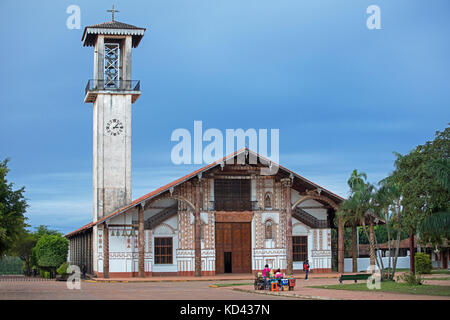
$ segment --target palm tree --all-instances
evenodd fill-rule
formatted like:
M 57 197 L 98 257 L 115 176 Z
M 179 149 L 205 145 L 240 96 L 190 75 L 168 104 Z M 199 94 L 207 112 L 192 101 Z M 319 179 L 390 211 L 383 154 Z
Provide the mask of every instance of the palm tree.
M 375 192 L 375 187 L 364 180 L 361 180 L 353 185 L 353 192 L 352 199 L 356 206 L 356 216 L 359 220 L 359 224 L 362 225 L 367 238 L 369 239 L 370 263 L 371 267 L 377 265 L 379 269 L 383 269 L 376 256 L 376 250 L 377 245 L 374 226 L 379 220 L 383 220 L 378 216 L 377 212 L 376 201 L 374 200 Z M 368 235 L 366 224 L 368 223 L 369 234 Z
M 351 240 L 352 248 L 352 271 L 357 273 L 357 237 L 356 233 L 359 220 L 356 215 L 354 209 L 356 205 L 355 204 L 352 198 L 344 201 L 341 205 L 337 213 L 338 218 L 342 218 L 343 225 L 350 225 L 352 229 L 352 242 Z
M 353 272 L 357 272 L 357 243 L 356 239 L 357 233 L 357 225 L 365 225 L 366 220 L 372 215 L 368 214 L 371 205 L 371 201 L 373 194 L 373 186 L 369 183 L 366 182 L 367 176 L 364 172 L 359 173 L 355 168 L 352 173 L 348 181 L 348 184 L 350 188 L 350 197 L 342 203 L 338 215 L 343 218 L 344 222 L 352 226 L 352 252 Z M 375 239 L 374 235 L 373 224 L 370 222 L 370 236 L 367 237 L 370 239 L 370 247 L 371 265 L 374 265 L 375 259 Z
M 398 257 L 401 238 L 402 224 L 402 217 L 401 194 L 400 189 L 390 176 L 379 182 L 380 187 L 375 197 L 379 207 L 378 215 L 383 218 L 386 224 L 388 239 L 389 258 L 388 269 L 388 279 L 393 279 L 395 274 Z M 391 227 L 396 223 L 397 234 L 395 242 L 395 247 L 394 258 L 392 262 L 392 272 L 391 269 Z

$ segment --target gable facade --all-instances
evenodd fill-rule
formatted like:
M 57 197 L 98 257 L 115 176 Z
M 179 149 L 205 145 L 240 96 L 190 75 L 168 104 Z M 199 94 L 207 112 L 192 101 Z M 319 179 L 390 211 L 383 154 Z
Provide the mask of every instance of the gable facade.
M 214 167 L 195 175 L 140 203 L 118 212 L 87 228 L 92 230 L 92 273 L 100 277 L 105 276 L 104 271 L 106 257 L 109 277 L 130 277 L 139 275 L 139 207 L 143 210 L 143 266 L 145 276 L 170 275 L 195 275 L 196 229 L 195 206 L 199 207 L 199 230 L 201 275 L 213 275 L 223 273 L 252 273 L 260 271 L 266 264 L 275 269 L 287 270 L 288 232 L 288 208 L 286 196 L 286 187 L 290 191 L 292 246 L 292 272 L 302 271 L 304 259 L 308 258 L 313 272 L 330 272 L 332 257 L 331 231 L 335 209 L 329 205 L 338 201 L 335 195 L 330 196 L 319 188 L 306 189 L 311 185 L 281 169 L 278 175 L 266 176 L 258 174 L 260 166 L 229 164 Z M 78 232 L 67 235 L 71 241 L 71 264 L 80 261 L 79 256 L 89 254 L 81 251 L 76 244 Z M 109 251 L 105 253 L 105 239 L 106 235 Z M 287 187 L 282 180 L 290 179 L 291 183 Z M 200 195 L 197 202 L 196 191 Z

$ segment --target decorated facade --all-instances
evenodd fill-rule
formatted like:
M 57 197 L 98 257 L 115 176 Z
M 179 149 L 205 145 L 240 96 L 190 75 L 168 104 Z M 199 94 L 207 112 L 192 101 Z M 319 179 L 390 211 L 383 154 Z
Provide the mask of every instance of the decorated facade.
M 141 94 L 139 82 L 131 79 L 131 49 L 137 47 L 146 29 L 114 21 L 86 27 L 82 39 L 84 46 L 94 46 L 94 77 L 86 87 L 85 103 L 94 103 L 94 210 L 92 222 L 68 234 L 70 241 L 69 262 L 86 268 L 88 273 L 101 277 L 118 277 L 168 275 L 213 275 L 223 273 L 247 273 L 259 271 L 267 264 L 272 268 L 279 268 L 289 273 L 301 271 L 305 259 L 309 260 L 313 272 L 330 272 L 332 267 L 332 251 L 331 230 L 334 226 L 335 213 L 342 198 L 297 174 L 268 160 L 245 148 L 141 197 L 131 202 L 131 108 Z M 269 175 L 263 170 L 274 166 L 279 169 Z

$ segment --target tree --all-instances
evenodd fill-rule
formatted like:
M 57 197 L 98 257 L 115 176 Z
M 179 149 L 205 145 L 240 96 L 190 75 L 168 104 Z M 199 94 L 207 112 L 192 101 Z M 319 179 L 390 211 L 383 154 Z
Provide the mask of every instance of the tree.
M 35 244 L 38 242 L 41 237 L 48 235 L 55 235 L 62 236 L 62 234 L 55 230 L 49 229 L 47 226 L 43 225 L 38 226 L 40 227 L 35 227 L 35 231 L 32 234 L 35 240 Z M 38 267 L 38 264 L 35 250 L 32 250 L 31 254 L 30 263 L 31 267 Z
M 27 226 L 25 222 L 26 218 L 24 215 L 28 206 L 24 197 L 24 187 L 13 191 L 13 183 L 8 183 L 6 176 L 9 171 L 8 166 L 9 159 L 6 159 L 0 162 L 0 257 L 4 255 L 7 251 L 11 250 L 15 242 L 23 232 L 24 228 Z
M 357 272 L 357 227 L 361 220 L 361 213 L 358 209 L 360 204 L 358 203 L 353 195 L 358 186 L 359 185 L 364 183 L 364 181 L 367 177 L 365 173 L 358 173 L 356 169 L 354 169 L 350 177 L 347 182 L 350 189 L 350 197 L 342 203 L 337 213 L 338 217 L 342 218 L 344 225 L 350 225 L 352 233 L 351 237 L 352 267 L 352 272 Z
M 430 174 L 431 174 L 442 187 L 448 191 L 450 190 L 450 163 L 449 159 L 437 159 L 428 164 L 428 170 Z
M 447 241 L 450 236 L 450 214 L 448 206 L 442 211 L 433 213 L 422 222 L 419 228 L 423 240 L 430 243 L 435 247 L 435 251 L 438 257 L 438 268 L 440 268 L 440 248 Z M 448 159 L 434 159 L 428 166 L 428 171 L 445 190 L 450 191 L 450 164 Z
M 372 207 L 372 200 L 374 192 L 374 186 L 367 182 L 366 181 L 367 177 L 365 173 L 360 173 L 355 169 L 352 173 L 348 181 L 348 184 L 350 188 L 350 197 L 342 203 L 337 215 L 343 219 L 345 224 L 346 222 L 352 226 L 352 241 L 353 271 L 357 271 L 357 245 L 356 241 L 357 225 L 364 225 L 363 229 L 369 239 L 370 255 L 370 265 L 378 264 L 375 254 L 375 239 L 374 226 L 376 215 L 371 211 Z M 365 227 L 365 226 L 366 222 L 369 222 L 369 236 Z
M 389 252 L 388 279 L 393 280 L 395 275 L 399 252 L 400 244 L 401 240 L 407 237 L 407 234 L 402 235 L 404 232 L 402 222 L 403 208 L 401 204 L 402 195 L 399 187 L 391 177 L 388 177 L 379 182 L 381 186 L 380 190 L 381 196 L 378 200 L 382 202 L 383 210 L 381 213 L 384 217 L 386 222 L 385 226 L 386 226 L 389 248 Z M 392 272 L 390 268 L 391 264 L 391 238 L 390 234 L 391 226 L 394 233 L 391 235 L 394 237 L 396 231 L 396 239 L 395 244 L 394 259 L 392 263 Z
M 380 224 L 374 226 L 374 230 L 376 238 L 379 243 L 388 243 L 387 229 L 386 224 Z M 396 242 L 392 239 L 396 239 L 398 232 L 399 223 L 398 222 L 398 217 L 391 212 L 390 230 L 391 238 L 391 242 Z M 361 227 L 358 228 L 359 244 L 369 244 L 369 240 Z M 409 234 L 403 228 L 400 232 L 400 236 L 401 240 L 408 238 Z
M 342 203 L 340 207 L 337 212 L 337 217 L 342 218 L 343 226 L 350 225 L 351 229 L 351 240 L 350 244 L 351 248 L 352 266 L 352 271 L 357 273 L 357 234 L 356 236 L 357 229 L 357 225 L 358 221 L 356 220 L 356 216 L 352 210 L 352 205 L 350 201 Z M 348 238 L 344 235 L 344 248 L 347 248 L 348 244 L 346 243 Z M 347 233 L 347 229 L 346 228 L 344 232 Z
M 37 243 L 40 238 L 46 235 L 57 235 L 62 236 L 62 234 L 55 230 L 51 230 L 43 225 L 38 226 L 34 232 L 30 232 L 24 229 L 21 234 L 14 243 L 12 248 L 10 252 L 14 255 L 19 257 L 24 263 L 25 271 L 27 275 L 30 275 L 33 267 L 37 266 L 37 259 L 35 253 L 33 249 Z
M 25 231 L 23 233 L 15 242 L 12 249 L 12 253 L 20 258 L 24 263 L 25 271 L 27 275 L 31 275 L 31 270 L 33 265 L 32 260 L 32 250 L 36 244 L 37 240 L 34 234 L 29 232 Z
M 387 242 L 388 246 L 388 259 L 387 278 L 393 280 L 394 278 L 399 251 L 400 241 L 402 238 L 402 206 L 400 205 L 401 195 L 398 185 L 389 176 L 379 182 L 379 186 L 380 186 L 374 195 L 373 202 L 373 209 L 378 217 L 382 219 L 385 225 L 378 226 L 376 230 L 377 237 L 382 243 Z M 392 240 L 396 233 L 394 260 L 391 259 L 392 249 Z M 380 259 L 383 269 L 384 267 L 381 257 Z
M 34 228 L 36 229 L 33 233 L 38 241 L 42 236 L 47 235 L 62 235 L 61 233 L 56 230 L 48 229 L 48 227 L 44 225 L 39 225 L 41 226 Z
M 411 273 L 415 273 L 414 254 L 414 234 L 420 230 L 420 226 L 433 213 L 448 211 L 448 207 L 450 200 L 449 190 L 444 186 L 448 186 L 448 161 L 450 149 L 450 128 L 446 128 L 443 132 L 437 131 L 433 141 L 428 141 L 423 145 L 418 146 L 408 154 L 402 155 L 396 152 L 395 169 L 390 178 L 399 186 L 402 197 L 401 204 L 403 208 L 402 215 L 403 224 L 408 230 L 410 234 L 410 267 Z
M 419 227 L 423 240 L 432 244 L 435 248 L 438 258 L 438 268 L 440 268 L 440 257 L 439 250 L 442 245 L 447 241 L 450 236 L 450 212 L 447 204 L 439 212 L 435 212 L 425 218 Z M 448 150 L 443 155 L 445 158 L 438 157 L 432 160 L 428 163 L 427 168 L 429 173 L 443 189 L 447 191 L 447 195 L 450 190 L 450 163 L 448 157 Z M 442 135 L 439 132 L 438 137 Z
M 431 243 L 435 248 L 435 252 L 438 257 L 438 263 L 439 269 L 441 264 L 440 259 L 440 248 L 447 243 L 446 242 L 450 237 L 450 212 L 446 211 L 434 213 L 429 216 L 423 221 L 419 227 L 419 229 L 422 235 L 422 239 L 424 242 Z
M 38 266 L 41 268 L 49 270 L 54 274 L 57 267 L 58 267 L 67 260 L 67 256 L 69 243 L 68 239 L 60 235 L 43 235 L 38 241 L 36 245 L 33 249 L 35 254 Z

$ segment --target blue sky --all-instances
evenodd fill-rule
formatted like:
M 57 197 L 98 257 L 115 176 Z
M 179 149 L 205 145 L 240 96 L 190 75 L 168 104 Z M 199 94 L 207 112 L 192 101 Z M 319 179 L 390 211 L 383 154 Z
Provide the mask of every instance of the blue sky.
M 256 0 L 74 1 L 23 1 L 1 0 L 0 5 L 0 34 L 2 41 L 0 59 L 3 63 L 0 81 L 0 159 L 11 157 L 9 178 L 17 187 L 24 186 L 30 207 L 27 214 L 31 226 L 43 224 L 66 233 L 92 220 L 92 104 L 83 104 L 85 84 L 92 77 L 93 47 L 82 47 L 81 38 L 84 26 L 109 21 L 111 16 L 106 11 L 114 3 L 117 9 L 116 20 L 148 28 L 141 44 L 133 53 L 133 79 L 141 80 L 142 95 L 133 107 L 132 158 L 134 199 L 193 170 L 196 166 L 172 165 L 170 152 L 175 143 L 170 141 L 171 132 L 179 127 L 193 130 L 193 120 L 203 120 L 203 129 L 275 128 L 280 130 L 280 163 L 294 171 L 342 196 L 347 196 L 347 179 L 354 168 L 366 172 L 370 181 L 377 182 L 393 169 L 394 151 L 405 153 L 415 146 L 433 138 L 436 130 L 443 130 L 450 119 L 450 40 L 450 4 L 447 0 L 415 1 Z M 81 30 L 71 30 L 66 27 L 66 7 L 75 4 L 81 8 Z M 381 30 L 368 30 L 366 8 L 373 3 L 381 8 Z

